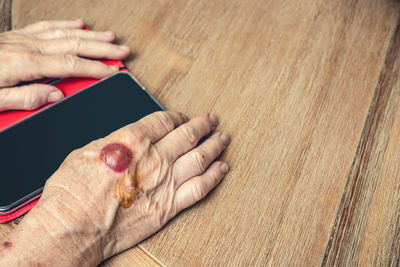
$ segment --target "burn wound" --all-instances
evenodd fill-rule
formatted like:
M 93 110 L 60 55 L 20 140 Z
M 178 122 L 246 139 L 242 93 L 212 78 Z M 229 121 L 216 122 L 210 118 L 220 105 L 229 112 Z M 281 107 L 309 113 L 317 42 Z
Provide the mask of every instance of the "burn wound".
M 101 161 L 107 166 L 114 171 L 120 173 L 125 172 L 115 183 L 113 192 L 114 196 L 118 201 L 124 208 L 129 208 L 132 204 L 135 198 L 142 190 L 140 186 L 140 180 L 137 174 L 136 166 L 129 168 L 133 157 L 131 150 L 124 145 L 119 143 L 112 143 L 107 145 L 101 150 L 100 157 Z
M 132 158 L 132 153 L 129 148 L 128 149 L 125 145 L 118 143 L 112 143 L 107 145 L 101 150 L 100 157 L 102 162 L 111 169 L 116 172 L 122 172 L 126 170 L 129 166 L 131 162 Z
M 129 208 L 134 201 L 136 196 L 142 191 L 140 184 L 140 179 L 137 173 L 137 168 L 132 168 L 127 171 L 123 176 L 118 179 L 114 186 L 114 196 L 118 201 L 124 208 Z

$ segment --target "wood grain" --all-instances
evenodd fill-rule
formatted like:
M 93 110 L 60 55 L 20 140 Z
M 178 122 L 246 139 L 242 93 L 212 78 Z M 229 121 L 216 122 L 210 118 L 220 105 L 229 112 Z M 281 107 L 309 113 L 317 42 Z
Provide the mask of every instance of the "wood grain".
M 383 0 L 344 0 L 330 1 L 314 0 L 290 1 L 285 0 L 161 1 L 110 1 L 30 1 L 14 0 L 13 25 L 18 27 L 43 19 L 59 19 L 83 17 L 92 28 L 99 30 L 111 29 L 121 37 L 120 42 L 130 45 L 136 54 L 127 64 L 133 74 L 168 108 L 182 111 L 191 115 L 208 112 L 216 114 L 220 118 L 221 128 L 232 136 L 232 144 L 223 157 L 231 163 L 232 170 L 219 187 L 202 202 L 181 214 L 162 230 L 141 245 L 163 263 L 170 266 L 211 265 L 317 265 L 322 262 L 374 92 L 394 28 L 399 7 L 396 2 Z M 126 251 L 115 260 L 114 264 L 127 265 Z
M 327 256 L 325 261 L 327 265 L 348 266 L 364 266 L 368 265 L 381 266 L 400 266 L 400 129 L 400 81 L 399 77 L 400 69 L 400 26 L 398 25 L 384 65 L 364 133 L 345 195 L 343 199 L 343 204 L 338 217 L 338 223 L 335 229 L 332 242 L 327 251 Z
M 0 0 L 0 32 L 6 31 L 10 29 L 11 29 L 11 25 L 12 11 L 11 13 L 12 1 L 10 0 Z
M 119 266 L 142 266 L 155 267 L 162 266 L 154 259 L 143 251 L 139 246 L 136 246 L 124 252 L 114 256 L 110 258 L 101 264 L 100 266 L 104 267 Z

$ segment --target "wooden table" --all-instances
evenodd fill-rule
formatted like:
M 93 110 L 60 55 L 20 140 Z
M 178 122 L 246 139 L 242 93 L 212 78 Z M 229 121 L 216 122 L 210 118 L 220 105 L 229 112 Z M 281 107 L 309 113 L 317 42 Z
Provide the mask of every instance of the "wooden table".
M 105 266 L 150 265 L 164 264 L 168 266 L 219 265 L 243 266 L 248 265 L 308 266 L 323 265 L 398 265 L 400 260 L 400 102 L 400 49 L 399 2 L 390 0 L 340 0 L 334 1 L 312 0 L 291 1 L 283 0 L 227 0 L 67 1 L 30 1 L 14 0 L 12 4 L 12 27 L 18 27 L 43 19 L 65 19 L 82 17 L 95 30 L 113 30 L 120 38 L 120 42 L 130 46 L 135 54 L 126 63 L 131 71 L 163 105 L 170 109 L 179 110 L 192 116 L 199 113 L 212 112 L 220 118 L 220 128 L 232 136 L 232 144 L 222 157 L 231 163 L 231 171 L 218 188 L 199 204 L 183 212 L 163 229 L 136 247 L 108 260 Z M 1 225 L 1 235 L 5 236 L 16 224 Z M 10 22 L 4 15 L 1 21 Z

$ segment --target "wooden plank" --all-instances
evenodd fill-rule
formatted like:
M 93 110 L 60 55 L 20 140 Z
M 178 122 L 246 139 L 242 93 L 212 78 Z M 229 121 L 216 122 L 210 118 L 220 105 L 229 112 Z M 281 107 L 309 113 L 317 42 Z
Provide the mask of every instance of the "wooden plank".
M 11 13 L 12 1 L 10 0 L 0 0 L 0 32 L 6 31 L 10 29 L 11 27 L 11 19 L 12 15 Z
M 139 246 L 136 246 L 124 252 L 114 256 L 103 262 L 100 266 L 108 267 L 115 266 L 142 266 L 155 267 L 162 266 L 157 262 L 150 256 L 143 251 Z
M 343 201 L 343 206 L 339 214 L 338 223 L 335 229 L 332 242 L 327 251 L 326 264 L 340 266 L 366 266 L 366 264 L 377 266 L 399 266 L 400 262 L 400 139 L 400 81 L 399 77 L 400 69 L 400 26 L 398 25 L 383 68 L 370 114 L 355 163 Z
M 286 0 L 164 1 L 159 0 L 141 1 L 96 1 L 56 1 L 44 0 L 39 3 L 15 0 L 13 22 L 16 27 L 41 19 L 82 17 L 96 30 L 109 29 L 115 31 L 123 43 L 130 45 L 137 55 L 126 63 L 131 71 L 167 108 L 179 110 L 192 115 L 211 111 L 220 118 L 221 128 L 232 135 L 232 144 L 223 157 L 231 163 L 232 171 L 217 189 L 198 205 L 184 212 L 158 233 L 143 243 L 143 247 L 167 265 L 295 265 L 316 265 L 322 262 L 325 251 L 369 107 L 394 27 L 399 6 L 393 1 L 376 0 L 358 1 L 340 0 L 336 1 L 304 0 L 295 2 Z

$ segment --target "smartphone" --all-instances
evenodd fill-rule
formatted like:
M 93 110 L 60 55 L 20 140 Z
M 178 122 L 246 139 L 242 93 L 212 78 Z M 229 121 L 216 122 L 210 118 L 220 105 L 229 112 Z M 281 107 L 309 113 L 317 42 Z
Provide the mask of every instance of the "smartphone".
M 70 152 L 87 144 L 91 141 L 105 136 L 118 129 L 156 111 L 164 110 L 161 104 L 156 101 L 135 79 L 129 72 L 121 71 L 86 88 L 24 119 L 19 122 L 0 131 L 0 213 L 6 213 L 24 205 L 40 195 L 46 181 L 57 169 Z

